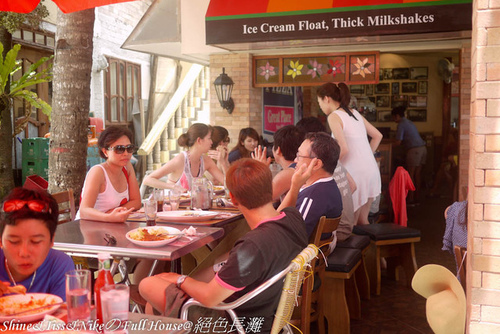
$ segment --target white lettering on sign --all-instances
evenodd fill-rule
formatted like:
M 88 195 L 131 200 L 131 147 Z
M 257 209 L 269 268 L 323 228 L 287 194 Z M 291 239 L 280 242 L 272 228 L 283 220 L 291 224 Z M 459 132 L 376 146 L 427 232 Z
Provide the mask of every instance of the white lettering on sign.
M 267 119 L 269 123 L 279 123 L 280 121 L 280 116 L 279 112 L 277 113 L 273 113 L 270 109 L 268 112 Z
M 277 94 L 279 94 L 291 96 L 293 95 L 293 87 L 272 87 L 272 93 Z
M 275 34 L 298 31 L 329 31 L 330 28 L 339 29 L 343 29 L 358 28 L 376 26 L 391 26 L 404 25 L 427 24 L 432 23 L 436 20 L 434 14 L 428 14 L 424 15 L 416 13 L 405 15 L 406 14 L 395 15 L 383 15 L 343 17 L 337 17 L 331 18 L 331 24 L 327 24 L 327 20 L 316 21 L 306 20 L 298 20 L 292 23 L 276 24 L 270 22 L 266 22 L 256 26 L 245 24 L 242 25 L 243 35 L 264 34 Z
M 256 26 L 247 26 L 245 23 L 243 26 L 243 34 L 253 34 L 257 33 L 258 29 Z
M 269 33 L 284 32 L 295 31 L 295 25 L 293 24 L 287 24 L 275 25 L 268 23 L 262 23 L 260 27 L 260 31 L 264 33 Z
M 368 16 L 368 26 L 383 26 L 398 25 L 417 24 L 430 23 L 434 22 L 434 15 L 421 15 L 417 13 L 410 16 L 406 16 L 402 14 L 399 16 L 386 15 Z
M 333 27 L 336 28 L 344 28 L 363 27 L 364 25 L 364 21 L 363 19 L 359 17 L 353 18 L 347 17 L 349 18 L 334 18 L 332 19 Z
M 281 123 L 291 123 L 292 121 L 292 117 L 291 119 L 292 115 L 291 114 L 287 114 L 284 110 L 281 110 Z
M 329 30 L 329 26 L 326 25 L 326 20 L 323 20 L 319 22 L 312 22 L 308 20 L 303 20 L 298 22 L 299 27 L 299 31 L 302 30 L 323 30 L 327 31 Z

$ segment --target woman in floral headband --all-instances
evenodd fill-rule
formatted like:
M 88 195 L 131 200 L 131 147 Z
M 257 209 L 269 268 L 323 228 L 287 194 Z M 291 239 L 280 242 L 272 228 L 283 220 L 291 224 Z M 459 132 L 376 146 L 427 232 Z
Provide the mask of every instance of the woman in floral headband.
M 65 301 L 65 272 L 74 269 L 73 261 L 69 256 L 62 252 L 52 249 L 54 236 L 58 222 L 58 205 L 54 198 L 46 192 L 40 192 L 22 188 L 15 188 L 6 196 L 2 205 L 0 224 L 0 295 L 18 292 L 22 293 L 29 292 L 49 293 L 60 296 Z

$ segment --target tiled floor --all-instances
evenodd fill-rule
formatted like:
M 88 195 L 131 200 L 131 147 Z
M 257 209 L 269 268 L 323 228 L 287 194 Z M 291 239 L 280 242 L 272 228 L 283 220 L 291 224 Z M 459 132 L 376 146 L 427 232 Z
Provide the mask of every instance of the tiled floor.
M 427 323 L 425 313 L 425 306 L 426 300 L 404 285 L 404 280 L 397 282 L 383 276 L 380 296 L 372 296 L 369 301 L 362 301 L 362 320 L 351 320 L 351 333 L 355 334 L 402 333 L 408 334 L 427 333 L 431 334 L 432 331 Z M 452 203 L 451 197 L 439 198 L 427 198 L 422 196 L 420 205 L 408 208 L 408 226 L 416 228 L 421 230 L 421 242 L 416 245 L 416 254 L 418 267 L 428 264 L 440 264 L 455 272 L 455 265 L 453 256 L 447 252 L 441 250 L 445 223 L 443 214 L 446 207 Z

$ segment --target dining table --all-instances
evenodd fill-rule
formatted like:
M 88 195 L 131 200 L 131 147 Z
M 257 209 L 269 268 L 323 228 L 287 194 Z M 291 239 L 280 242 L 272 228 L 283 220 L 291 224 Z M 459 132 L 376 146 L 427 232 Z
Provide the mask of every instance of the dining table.
M 171 270 L 177 272 L 192 273 L 212 265 L 217 258 L 231 249 L 236 240 L 248 232 L 249 228 L 242 214 L 237 209 L 232 209 L 216 210 L 220 215 L 210 219 L 193 221 L 163 221 L 157 218 L 156 225 L 176 228 L 180 230 L 193 226 L 197 230 L 194 235 L 184 235 L 169 244 L 159 247 L 145 247 L 136 245 L 126 238 L 127 232 L 140 227 L 146 227 L 146 221 L 145 216 L 133 215 L 124 223 L 115 223 L 81 219 L 58 225 L 55 235 L 53 248 L 64 252 L 71 256 L 96 258 L 98 253 L 109 253 L 114 259 L 111 270 L 113 274 L 118 270 L 123 280 L 127 280 L 128 270 L 125 259 L 148 259 L 155 260 L 149 274 L 153 272 L 158 261 L 170 261 L 172 265 Z M 181 257 L 183 261 L 181 270 L 180 261 Z M 115 240 L 110 242 L 110 237 Z

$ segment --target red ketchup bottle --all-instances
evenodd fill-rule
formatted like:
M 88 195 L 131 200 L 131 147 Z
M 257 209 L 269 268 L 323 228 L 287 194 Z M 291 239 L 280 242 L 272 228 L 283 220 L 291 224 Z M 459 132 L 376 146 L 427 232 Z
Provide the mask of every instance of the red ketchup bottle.
M 103 319 L 101 305 L 100 291 L 102 287 L 109 285 L 114 285 L 114 281 L 112 276 L 110 272 L 110 268 L 111 264 L 110 255 L 106 253 L 98 253 L 99 267 L 98 276 L 94 285 L 94 296 L 96 311 L 96 318 L 98 323 L 102 323 Z

